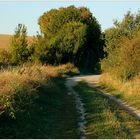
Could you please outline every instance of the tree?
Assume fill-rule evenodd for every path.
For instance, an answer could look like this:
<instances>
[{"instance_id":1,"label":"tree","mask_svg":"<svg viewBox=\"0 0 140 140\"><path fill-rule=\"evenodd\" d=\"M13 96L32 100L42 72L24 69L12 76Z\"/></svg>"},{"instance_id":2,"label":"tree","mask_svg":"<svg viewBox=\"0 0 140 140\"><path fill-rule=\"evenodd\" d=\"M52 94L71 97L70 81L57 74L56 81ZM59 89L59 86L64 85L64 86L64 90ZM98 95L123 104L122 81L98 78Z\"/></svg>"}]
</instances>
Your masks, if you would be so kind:
<instances>
[{"instance_id":1,"label":"tree","mask_svg":"<svg viewBox=\"0 0 140 140\"><path fill-rule=\"evenodd\" d=\"M31 57L30 56L31 60L32 61L37 62L41 62L43 64L51 62L49 60L48 50L49 50L46 40L42 37L43 36L38 33L37 36L34 37L34 40L30 47Z\"/></svg>"},{"instance_id":2,"label":"tree","mask_svg":"<svg viewBox=\"0 0 140 140\"><path fill-rule=\"evenodd\" d=\"M115 48L121 47L122 41L122 39L128 37L126 38L133 39L136 35L137 37L137 34L140 30L140 11L138 11L136 15L132 14L129 10L124 16L123 20L120 22L116 20L114 22L114 27L110 28L105 31L105 36L106 44L105 53L106 51L109 55Z\"/></svg>"},{"instance_id":3,"label":"tree","mask_svg":"<svg viewBox=\"0 0 140 140\"><path fill-rule=\"evenodd\" d=\"M46 54L51 54L53 57L52 61L56 64L70 62L72 62L79 66L84 67L88 69L92 69L94 66L99 60L99 59L103 57L103 44L101 36L101 31L100 26L97 21L95 17L92 16L92 14L87 8L83 7L77 8L73 6L70 6L66 8L53 9L43 14L39 19L39 23L42 35L42 36L47 42L47 46L49 53Z\"/></svg>"},{"instance_id":4,"label":"tree","mask_svg":"<svg viewBox=\"0 0 140 140\"><path fill-rule=\"evenodd\" d=\"M65 24L61 30L60 30L55 39L55 43L54 44L56 51L56 58L58 63L67 63L68 61L73 62L74 62L76 65L78 60L78 62L81 61L77 59L77 54L80 49L82 49L82 48L85 44L87 32L87 26L82 23L78 22L72 22Z\"/></svg>"},{"instance_id":5,"label":"tree","mask_svg":"<svg viewBox=\"0 0 140 140\"><path fill-rule=\"evenodd\" d=\"M11 51L12 59L13 63L18 64L20 64L26 62L28 59L29 54L27 46L28 46L27 39L27 29L25 25L19 24L18 23L17 29L16 27L15 33L12 38L11 43Z\"/></svg>"},{"instance_id":6,"label":"tree","mask_svg":"<svg viewBox=\"0 0 140 140\"><path fill-rule=\"evenodd\" d=\"M137 67L140 67L140 58L139 60L140 54L140 45L139 47L140 40L139 30L140 32L140 12L139 10L137 14L133 15L129 10L125 15L122 21L118 22L117 19L114 23L114 27L110 28L105 31L105 44L106 46L104 50L107 55L106 56L102 61L102 69L103 71L111 74L122 80L127 80L132 78L138 74L139 68Z\"/></svg>"}]
</instances>

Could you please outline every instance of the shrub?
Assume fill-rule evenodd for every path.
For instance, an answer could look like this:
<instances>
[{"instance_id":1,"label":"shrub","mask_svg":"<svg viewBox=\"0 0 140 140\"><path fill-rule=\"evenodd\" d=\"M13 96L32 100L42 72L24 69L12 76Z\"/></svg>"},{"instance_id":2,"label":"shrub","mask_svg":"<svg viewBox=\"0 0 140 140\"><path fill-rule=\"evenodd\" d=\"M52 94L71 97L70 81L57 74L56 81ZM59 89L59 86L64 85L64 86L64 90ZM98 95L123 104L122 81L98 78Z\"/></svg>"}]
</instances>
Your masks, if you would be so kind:
<instances>
[{"instance_id":1,"label":"shrub","mask_svg":"<svg viewBox=\"0 0 140 140\"><path fill-rule=\"evenodd\" d=\"M124 70L124 73L120 74L123 78L121 79L130 79L134 77L139 75L140 73L140 33L138 36L131 40L126 39L126 40L122 48L120 48L120 66L122 66L122 73Z\"/></svg>"},{"instance_id":2,"label":"shrub","mask_svg":"<svg viewBox=\"0 0 140 140\"><path fill-rule=\"evenodd\" d=\"M10 52L9 52L5 50L0 50L0 66L3 65L1 66L7 65L11 63L11 56Z\"/></svg>"},{"instance_id":3,"label":"shrub","mask_svg":"<svg viewBox=\"0 0 140 140\"><path fill-rule=\"evenodd\" d=\"M140 40L140 33L139 35L140 24L137 23L140 21L139 14L140 16L140 12L135 15L131 14L131 12L128 12L125 16L121 23L117 21L114 23L115 27L113 27L105 31L105 36L106 44L105 51L107 55L102 61L101 64L102 70L106 73L110 73L110 74L115 76L123 81L131 79L139 74L140 68L139 70L140 64Z\"/></svg>"}]
</instances>

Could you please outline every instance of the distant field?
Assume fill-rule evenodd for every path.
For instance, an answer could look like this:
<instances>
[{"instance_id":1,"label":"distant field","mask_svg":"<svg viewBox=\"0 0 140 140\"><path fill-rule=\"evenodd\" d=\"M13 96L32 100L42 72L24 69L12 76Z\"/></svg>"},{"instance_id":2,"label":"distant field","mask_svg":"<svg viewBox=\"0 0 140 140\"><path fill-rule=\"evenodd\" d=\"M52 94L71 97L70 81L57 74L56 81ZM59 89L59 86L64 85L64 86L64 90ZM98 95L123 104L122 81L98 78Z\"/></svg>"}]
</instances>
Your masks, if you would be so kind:
<instances>
[{"instance_id":1,"label":"distant field","mask_svg":"<svg viewBox=\"0 0 140 140\"><path fill-rule=\"evenodd\" d=\"M10 35L6 35L0 34L0 49L6 49L7 50L9 48L10 40L12 36Z\"/></svg>"},{"instance_id":2,"label":"distant field","mask_svg":"<svg viewBox=\"0 0 140 140\"><path fill-rule=\"evenodd\" d=\"M10 46L10 41L12 37L12 35L0 34L0 49L3 49L7 50ZM28 38L30 43L31 41L32 43L32 37L30 36Z\"/></svg>"}]
</instances>

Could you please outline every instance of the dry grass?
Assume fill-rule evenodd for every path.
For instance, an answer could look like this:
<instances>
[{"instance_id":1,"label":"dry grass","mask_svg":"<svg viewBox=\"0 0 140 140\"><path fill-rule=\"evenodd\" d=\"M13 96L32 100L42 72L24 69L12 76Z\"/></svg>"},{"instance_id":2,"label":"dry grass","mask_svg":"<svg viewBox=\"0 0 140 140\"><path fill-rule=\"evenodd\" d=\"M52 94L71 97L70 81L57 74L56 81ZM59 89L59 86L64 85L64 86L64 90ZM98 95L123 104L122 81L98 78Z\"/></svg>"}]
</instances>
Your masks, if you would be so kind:
<instances>
[{"instance_id":1,"label":"dry grass","mask_svg":"<svg viewBox=\"0 0 140 140\"><path fill-rule=\"evenodd\" d=\"M62 65L53 67L54 66L44 66L37 64L32 65L28 63L26 65L1 71L0 74L0 107L0 138L10 138L8 139L17 138L43 138L47 139L54 138L54 139L61 138L79 138L77 127L77 113L75 107L74 97L67 94L67 90L65 86L65 78L61 77L64 74L71 72L77 72L75 67L71 64ZM11 119L11 117L14 118L16 119Z\"/></svg>"},{"instance_id":2,"label":"dry grass","mask_svg":"<svg viewBox=\"0 0 140 140\"><path fill-rule=\"evenodd\" d=\"M12 106L16 104L15 100L13 100L14 96L21 96L20 101L21 99L20 104L24 104L25 101L27 96L31 97L32 99L32 95L34 96L39 86L40 87L41 85L50 86L51 86L52 83L50 79L53 77L59 77L65 74L72 73L77 73L78 71L78 69L73 66L75 65L69 64L57 66L44 66L37 64L37 65L35 64L31 66L26 66L18 67L8 70L1 71L0 74L0 96L5 98L6 99L1 98L0 103L0 114L5 110L10 109L9 107L9 103L10 101L10 106ZM22 99L23 95L25 98ZM6 102L8 102L8 106L7 104ZM9 113L11 110L7 112ZM13 106L12 109L13 111Z\"/></svg>"},{"instance_id":3,"label":"dry grass","mask_svg":"<svg viewBox=\"0 0 140 140\"><path fill-rule=\"evenodd\" d=\"M138 76L134 78L131 80L123 82L117 79L117 78L106 73L102 75L100 79L100 81L103 85L104 84L111 89L112 89L112 88L117 90L121 92L116 93L119 94L119 98L120 97L128 102L133 105L137 107L139 107L140 102L139 98L140 100L140 77Z\"/></svg>"},{"instance_id":4,"label":"dry grass","mask_svg":"<svg viewBox=\"0 0 140 140\"><path fill-rule=\"evenodd\" d=\"M5 70L0 72L0 95L7 94L7 95L12 93L13 91L13 86L16 85L25 85L30 86L34 84L39 86L41 84L45 83L52 77L59 77L63 75L63 74L67 74L71 72L72 73L77 73L78 71L78 69L73 65L69 63L67 64L66 64L58 66L44 66L37 64L35 64L31 66L25 66L19 67L9 70Z\"/></svg>"}]
</instances>

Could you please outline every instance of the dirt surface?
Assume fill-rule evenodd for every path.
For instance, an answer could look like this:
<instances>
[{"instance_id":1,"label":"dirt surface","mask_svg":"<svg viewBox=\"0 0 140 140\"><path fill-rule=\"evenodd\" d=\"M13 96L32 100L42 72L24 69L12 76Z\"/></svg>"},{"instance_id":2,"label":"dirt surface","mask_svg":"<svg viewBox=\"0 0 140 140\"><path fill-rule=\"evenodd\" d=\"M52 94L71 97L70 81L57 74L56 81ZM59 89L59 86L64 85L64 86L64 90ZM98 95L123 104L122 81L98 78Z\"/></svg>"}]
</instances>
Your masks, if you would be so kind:
<instances>
[{"instance_id":1,"label":"dirt surface","mask_svg":"<svg viewBox=\"0 0 140 140\"><path fill-rule=\"evenodd\" d=\"M94 87L101 91L103 95L107 97L115 102L129 113L135 117L139 120L140 120L140 111L137 109L128 105L127 102L121 101L123 100L118 99L115 97L111 95L111 94L104 91L99 84L99 78L102 76L100 75L80 75L82 76L77 76L70 78L68 78L67 82L67 86L70 87L71 87L75 86L78 81L86 81L90 87Z\"/></svg>"},{"instance_id":2,"label":"dirt surface","mask_svg":"<svg viewBox=\"0 0 140 140\"><path fill-rule=\"evenodd\" d=\"M84 102L83 104L82 100L77 92L76 93L74 89L73 91L73 87L78 83L76 81L70 78L68 78L66 82L66 88L67 86L69 93L68 91L68 95L73 95L75 100L76 108L77 111L79 115L78 122L77 122L80 135L81 140L82 139L86 139L85 134L85 130L86 126L85 128L86 123L87 123L85 118L86 114L86 111L84 107Z\"/></svg>"}]
</instances>

